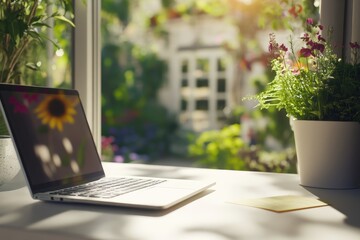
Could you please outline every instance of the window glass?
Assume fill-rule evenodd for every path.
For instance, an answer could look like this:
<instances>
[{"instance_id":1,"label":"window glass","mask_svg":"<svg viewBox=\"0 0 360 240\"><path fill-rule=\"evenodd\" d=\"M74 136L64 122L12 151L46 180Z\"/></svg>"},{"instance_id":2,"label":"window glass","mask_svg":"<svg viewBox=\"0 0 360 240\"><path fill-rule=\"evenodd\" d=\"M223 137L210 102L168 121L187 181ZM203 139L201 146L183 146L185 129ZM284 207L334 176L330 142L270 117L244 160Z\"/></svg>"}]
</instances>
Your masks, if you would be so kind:
<instances>
[{"instance_id":1,"label":"window glass","mask_svg":"<svg viewBox=\"0 0 360 240\"><path fill-rule=\"evenodd\" d=\"M273 73L269 67L268 42L268 33L277 31L286 36L288 29L302 28L300 21L310 17L318 20L318 10L313 0L296 0L292 1L274 0L232 0L228 1L218 0L102 0L102 133L103 137L102 154L104 160L119 162L134 162L182 165L245 170L292 172L296 169L292 133L287 115L272 108L265 112L253 107L257 104L251 101L243 101L244 97L258 93L273 79Z\"/></svg>"},{"instance_id":2,"label":"window glass","mask_svg":"<svg viewBox=\"0 0 360 240\"><path fill-rule=\"evenodd\" d=\"M217 110L223 110L226 106L226 100L220 99L221 100L217 100Z\"/></svg>"},{"instance_id":3,"label":"window glass","mask_svg":"<svg viewBox=\"0 0 360 240\"><path fill-rule=\"evenodd\" d=\"M196 87L199 88L207 87L209 86L209 82L208 79L204 78L199 78L201 79L197 79L196 83Z\"/></svg>"},{"instance_id":4,"label":"window glass","mask_svg":"<svg viewBox=\"0 0 360 240\"><path fill-rule=\"evenodd\" d=\"M226 70L226 60L222 58L219 58L217 61L217 70L220 72L222 72Z\"/></svg>"},{"instance_id":5,"label":"window glass","mask_svg":"<svg viewBox=\"0 0 360 240\"><path fill-rule=\"evenodd\" d=\"M208 105L208 100L200 99L202 100L196 100L196 108L194 109L199 110L208 110L209 106Z\"/></svg>"},{"instance_id":6,"label":"window glass","mask_svg":"<svg viewBox=\"0 0 360 240\"><path fill-rule=\"evenodd\" d=\"M217 92L222 93L222 92L226 92L226 80L224 79L218 79L217 86Z\"/></svg>"},{"instance_id":7,"label":"window glass","mask_svg":"<svg viewBox=\"0 0 360 240\"><path fill-rule=\"evenodd\" d=\"M183 62L182 60L182 73L187 73L188 71L188 63L185 59Z\"/></svg>"},{"instance_id":8,"label":"window glass","mask_svg":"<svg viewBox=\"0 0 360 240\"><path fill-rule=\"evenodd\" d=\"M201 74L208 73L209 71L209 60L204 58L199 58L201 59L197 59L197 63L196 68L199 72Z\"/></svg>"}]
</instances>

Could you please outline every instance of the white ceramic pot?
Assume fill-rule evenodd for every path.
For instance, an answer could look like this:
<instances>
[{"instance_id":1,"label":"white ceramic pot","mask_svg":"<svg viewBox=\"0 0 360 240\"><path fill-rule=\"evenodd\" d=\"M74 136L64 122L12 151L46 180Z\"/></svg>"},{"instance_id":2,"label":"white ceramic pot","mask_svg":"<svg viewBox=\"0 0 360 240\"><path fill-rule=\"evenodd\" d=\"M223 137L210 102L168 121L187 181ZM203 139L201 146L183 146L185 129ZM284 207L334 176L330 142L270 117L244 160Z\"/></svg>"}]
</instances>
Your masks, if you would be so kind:
<instances>
[{"instance_id":1,"label":"white ceramic pot","mask_svg":"<svg viewBox=\"0 0 360 240\"><path fill-rule=\"evenodd\" d=\"M356 122L317 121L294 120L293 126L298 163L298 171L300 178L300 184L306 186L311 187L335 189L343 189L358 188L360 180L360 123Z\"/></svg>"},{"instance_id":2,"label":"white ceramic pot","mask_svg":"<svg viewBox=\"0 0 360 240\"><path fill-rule=\"evenodd\" d=\"M9 137L0 136L0 186L12 180L18 173L20 169L20 167L14 147L11 138Z\"/></svg>"}]
</instances>

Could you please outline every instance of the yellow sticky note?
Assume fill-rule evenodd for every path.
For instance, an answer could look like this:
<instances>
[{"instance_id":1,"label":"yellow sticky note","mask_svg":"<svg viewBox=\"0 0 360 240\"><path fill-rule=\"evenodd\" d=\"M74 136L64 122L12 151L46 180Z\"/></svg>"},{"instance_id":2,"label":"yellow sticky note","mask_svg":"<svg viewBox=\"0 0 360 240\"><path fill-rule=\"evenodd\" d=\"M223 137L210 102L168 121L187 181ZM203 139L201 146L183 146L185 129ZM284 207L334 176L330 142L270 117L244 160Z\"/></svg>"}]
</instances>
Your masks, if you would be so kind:
<instances>
[{"instance_id":1,"label":"yellow sticky note","mask_svg":"<svg viewBox=\"0 0 360 240\"><path fill-rule=\"evenodd\" d=\"M242 199L234 201L230 201L230 203L244 205L264 209L276 212L284 212L304 209L325 206L329 205L315 198L302 196L288 195L278 196L261 198L251 199Z\"/></svg>"}]
</instances>

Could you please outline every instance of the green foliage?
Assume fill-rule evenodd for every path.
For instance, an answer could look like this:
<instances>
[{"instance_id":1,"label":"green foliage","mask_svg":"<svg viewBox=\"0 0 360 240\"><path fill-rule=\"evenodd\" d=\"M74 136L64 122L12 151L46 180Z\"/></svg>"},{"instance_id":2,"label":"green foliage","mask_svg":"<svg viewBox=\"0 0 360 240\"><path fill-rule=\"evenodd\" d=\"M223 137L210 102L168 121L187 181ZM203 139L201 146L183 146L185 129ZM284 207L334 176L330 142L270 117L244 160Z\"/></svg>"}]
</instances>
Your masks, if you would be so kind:
<instances>
[{"instance_id":1,"label":"green foliage","mask_svg":"<svg viewBox=\"0 0 360 240\"><path fill-rule=\"evenodd\" d=\"M102 56L102 135L109 137L103 139L112 139L110 144L104 144L102 148L103 154L108 160L123 161L137 161L139 157L147 159L167 153L170 148L171 137L177 126L175 119L158 101L158 92L165 82L167 70L167 63L158 57L157 53L151 50L149 46L142 46L135 44L128 40L127 29L132 23L131 7L138 2L125 0L117 1L111 1L105 0L103 4L102 13L102 37L103 41ZM113 30L115 27L122 30L121 34Z\"/></svg>"},{"instance_id":2,"label":"green foliage","mask_svg":"<svg viewBox=\"0 0 360 240\"><path fill-rule=\"evenodd\" d=\"M175 0L161 0L161 3L164 8L170 8L174 6L175 2Z\"/></svg>"},{"instance_id":3,"label":"green foliage","mask_svg":"<svg viewBox=\"0 0 360 240\"><path fill-rule=\"evenodd\" d=\"M256 142L257 146L261 146L262 148L267 149L266 142L269 137L273 137L280 144L282 148L286 148L294 146L293 132L290 126L289 119L286 115L286 112L283 110L278 111L275 107L271 107L267 109L261 109L257 108L248 112L252 120L260 125L261 122L267 122L261 126L256 128Z\"/></svg>"},{"instance_id":4,"label":"green foliage","mask_svg":"<svg viewBox=\"0 0 360 240\"><path fill-rule=\"evenodd\" d=\"M265 151L261 150L257 147L251 147L240 152L240 156L245 160L246 170L267 172L288 173L297 173L296 160L296 154L294 148L288 148L284 150L280 151Z\"/></svg>"},{"instance_id":5,"label":"green foliage","mask_svg":"<svg viewBox=\"0 0 360 240\"><path fill-rule=\"evenodd\" d=\"M356 121L360 122L360 65L358 56L356 56L353 63L347 63L340 59L335 65L335 69L332 75L333 77L327 81L325 86L319 93L319 97L324 102L323 107L323 119L337 121ZM354 48L352 52L356 55L360 52L360 47Z\"/></svg>"},{"instance_id":6,"label":"green foliage","mask_svg":"<svg viewBox=\"0 0 360 240\"><path fill-rule=\"evenodd\" d=\"M241 148L244 148L245 144L240 137L240 124L234 124L223 128L222 130L215 130L203 132L195 141L192 145L189 146L189 155L198 159L200 164L207 167L215 168L228 169L243 170L245 167L244 161L239 157L239 152Z\"/></svg>"},{"instance_id":7,"label":"green foliage","mask_svg":"<svg viewBox=\"0 0 360 240\"><path fill-rule=\"evenodd\" d=\"M35 71L39 70L39 66L34 63L39 55L39 51L32 55L30 61L29 52L37 50L42 50L44 46L38 47L46 42L51 42L55 47L59 47L58 43L53 40L48 38L44 31L49 28L48 20L51 19L74 26L72 22L67 18L63 16L72 10L72 0L65 0L57 1L57 6L61 7L62 11L55 11L49 16L46 10L48 4L47 1L42 1L2 0L0 3L0 37L1 41L0 48L0 83L23 83L30 84L35 79L38 81L43 77L38 77L29 80L28 71ZM3 119L1 115L0 122L0 134L8 135L8 132Z\"/></svg>"},{"instance_id":8,"label":"green foliage","mask_svg":"<svg viewBox=\"0 0 360 240\"><path fill-rule=\"evenodd\" d=\"M8 129L6 125L5 120L3 116L2 112L0 112L0 136L7 135L9 135Z\"/></svg>"},{"instance_id":9,"label":"green foliage","mask_svg":"<svg viewBox=\"0 0 360 240\"><path fill-rule=\"evenodd\" d=\"M130 7L130 0L116 0L118 1L110 0L102 0L101 4L102 6L102 10L107 13L116 16L122 23L122 24L126 25L129 23L130 19L130 11L129 13Z\"/></svg>"},{"instance_id":10,"label":"green foliage","mask_svg":"<svg viewBox=\"0 0 360 240\"><path fill-rule=\"evenodd\" d=\"M103 47L103 56L102 67L105 71L102 71L102 88L104 93L103 98L103 107L109 107L116 106L117 111L123 111L123 109L139 108L143 108L145 104L151 104L151 102L156 100L158 90L164 83L165 79L165 75L167 68L165 62L159 59L155 53L142 49L129 42L124 42L117 45L109 44Z\"/></svg>"},{"instance_id":11,"label":"green foliage","mask_svg":"<svg viewBox=\"0 0 360 240\"><path fill-rule=\"evenodd\" d=\"M279 152L271 151L270 152L262 150L258 147L254 146L249 146L241 139L240 132L241 129L239 124L233 124L223 128L222 130L213 130L204 132L194 139L192 144L190 144L188 149L189 155L197 160L200 165L205 167L225 169L239 170L263 171L292 173L296 172L296 157L294 148L289 148Z\"/></svg>"},{"instance_id":12,"label":"green foliage","mask_svg":"<svg viewBox=\"0 0 360 240\"><path fill-rule=\"evenodd\" d=\"M26 62L22 63L25 53L32 42L42 43L45 41L50 41L57 47L58 47L57 43L45 35L41 29L51 28L47 23L48 19L52 18L58 20L63 21L73 26L73 23L58 12L54 12L52 15L48 16L46 10L47 3L44 1L21 1L5 0L0 2L0 38L2 39L2 43L0 46L0 82L5 83L20 83L20 75L19 68L21 64L31 69L37 69L36 65ZM63 0L59 2L64 6L65 11L71 9L71 2L68 0Z\"/></svg>"},{"instance_id":13,"label":"green foliage","mask_svg":"<svg viewBox=\"0 0 360 240\"><path fill-rule=\"evenodd\" d=\"M304 22L308 18L319 19L319 13L318 8L314 4L314 0L282 0L278 1L270 0L258 0L258 9L261 9L261 14L258 14L258 25L263 28L270 28L275 30L284 29L293 29L296 24L293 23L297 22Z\"/></svg>"},{"instance_id":14,"label":"green foliage","mask_svg":"<svg viewBox=\"0 0 360 240\"><path fill-rule=\"evenodd\" d=\"M276 107L270 107L266 109L254 108L248 109L243 106L237 106L234 111L232 118L234 118L235 122L239 122L239 118L241 123L242 116L248 115L251 120L256 124L254 128L256 136L256 141L257 145L263 147L261 148L266 148L266 142L269 137L273 137L279 144L280 142L282 148L294 147L293 131L291 129L290 125L289 120L284 109L280 110L276 109ZM267 85L274 77L273 71L269 70L262 76L258 76L253 79L253 83L255 90L255 92L259 93L265 90Z\"/></svg>"},{"instance_id":15,"label":"green foliage","mask_svg":"<svg viewBox=\"0 0 360 240\"><path fill-rule=\"evenodd\" d=\"M165 81L165 76L167 68L166 63L158 58L156 54L139 47L129 42L123 42L116 45L108 44L103 47L102 72L102 116L103 120L102 131L102 136L112 136L115 138L114 143L118 145L119 149L117 154L125 156L132 152L154 156L166 153L169 149L170 138L173 132L177 127L175 119L168 111L157 102L157 93Z\"/></svg>"}]
</instances>

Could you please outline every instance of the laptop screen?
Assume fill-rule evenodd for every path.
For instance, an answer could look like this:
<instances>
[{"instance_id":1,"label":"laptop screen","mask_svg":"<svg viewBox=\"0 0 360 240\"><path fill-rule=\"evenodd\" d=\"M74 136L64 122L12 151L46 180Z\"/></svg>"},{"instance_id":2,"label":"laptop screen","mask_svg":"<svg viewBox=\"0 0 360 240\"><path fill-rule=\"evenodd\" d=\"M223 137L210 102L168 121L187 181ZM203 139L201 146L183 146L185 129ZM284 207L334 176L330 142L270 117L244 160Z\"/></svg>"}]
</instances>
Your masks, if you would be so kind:
<instances>
[{"instance_id":1,"label":"laptop screen","mask_svg":"<svg viewBox=\"0 0 360 240\"><path fill-rule=\"evenodd\" d=\"M98 178L104 175L100 159L95 146L77 91L73 90L66 90L8 85L0 85L0 99L18 151L23 166L33 193L48 190L56 189L62 187L75 185L81 182L85 182L92 178Z\"/></svg>"}]
</instances>

